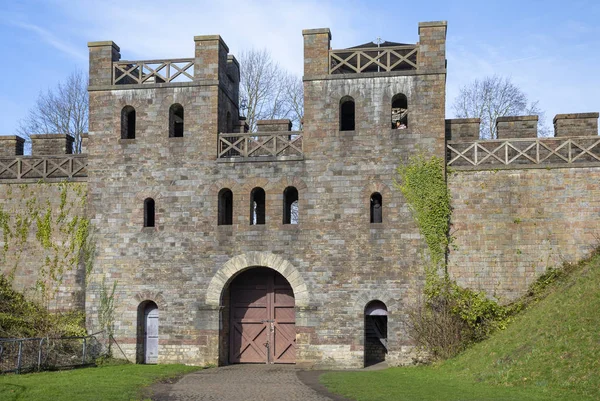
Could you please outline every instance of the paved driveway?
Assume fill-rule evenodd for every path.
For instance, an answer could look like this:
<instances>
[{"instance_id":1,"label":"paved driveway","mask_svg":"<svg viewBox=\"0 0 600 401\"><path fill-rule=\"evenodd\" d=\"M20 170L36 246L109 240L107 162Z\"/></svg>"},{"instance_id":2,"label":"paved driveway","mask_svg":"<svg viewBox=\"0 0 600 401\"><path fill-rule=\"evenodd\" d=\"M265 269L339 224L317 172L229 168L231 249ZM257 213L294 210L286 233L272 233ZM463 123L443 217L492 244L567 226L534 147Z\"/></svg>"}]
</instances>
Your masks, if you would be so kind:
<instances>
[{"instance_id":1,"label":"paved driveway","mask_svg":"<svg viewBox=\"0 0 600 401\"><path fill-rule=\"evenodd\" d=\"M159 384L152 387L154 401L250 401L328 401L345 399L332 395L327 395L326 390L318 382L318 372L300 372L294 365L233 365L222 367L202 370L185 376L175 384ZM298 377L298 372L302 378Z\"/></svg>"}]
</instances>

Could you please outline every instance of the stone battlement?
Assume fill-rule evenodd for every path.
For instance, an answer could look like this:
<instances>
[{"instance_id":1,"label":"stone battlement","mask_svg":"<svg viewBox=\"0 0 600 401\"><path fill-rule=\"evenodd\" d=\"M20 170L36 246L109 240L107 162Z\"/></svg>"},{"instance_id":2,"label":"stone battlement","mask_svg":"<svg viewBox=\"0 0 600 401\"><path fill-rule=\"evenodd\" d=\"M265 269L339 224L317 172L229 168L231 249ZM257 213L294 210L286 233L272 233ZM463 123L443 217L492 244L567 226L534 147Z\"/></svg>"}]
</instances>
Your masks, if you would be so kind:
<instances>
[{"instance_id":1,"label":"stone battlement","mask_svg":"<svg viewBox=\"0 0 600 401\"><path fill-rule=\"evenodd\" d=\"M343 49L331 49L331 32L328 28L304 30L304 111L302 131L291 131L290 120L262 120L251 133L240 111L239 85L240 67L220 35L196 36L193 58L121 61L121 48L111 41L89 43L89 142L84 138L81 155L71 155L72 139L64 135L32 136L33 156L22 156L23 138L0 137L0 207L5 211L19 211L28 197L36 197L40 204L61 216L51 222L68 222L85 214L94 230L95 251L92 269L87 277L82 265L72 281L88 285L60 287L66 305L85 305L88 330L98 330L101 287L116 284L114 335L128 359L140 362L211 364L283 362L322 367L362 367L368 361L385 359L391 366L413 362L416 348L408 333L410 309L416 305L425 283L424 260L428 247L396 182L398 165L420 152L443 159L453 171L447 179L453 207L452 231L457 247L448 251L447 269L458 282L505 302L517 298L541 274L561 261L585 257L600 228L600 143L596 113L558 115L554 120L555 138L537 138L538 116L502 117L497 121L498 140L479 140L479 119L446 119L446 21L419 23L417 43L373 42ZM36 282L36 263L46 260L39 246L28 252L14 284L26 289ZM64 201L67 187L81 199ZM37 241L34 224L27 240ZM55 180L61 182L39 185L33 182ZM10 224L23 224L16 216Z\"/></svg>"},{"instance_id":2,"label":"stone battlement","mask_svg":"<svg viewBox=\"0 0 600 401\"><path fill-rule=\"evenodd\" d=\"M598 118L600 114L597 112L587 113L557 114L553 119L554 131L554 137L558 138L567 137L577 137L598 136ZM498 117L496 122L497 134L497 139L530 138L534 138L538 137L538 116L534 115L528 116L508 116ZM467 119L446 119L446 139L450 141L476 141L480 139L480 121L477 117Z\"/></svg>"}]
</instances>

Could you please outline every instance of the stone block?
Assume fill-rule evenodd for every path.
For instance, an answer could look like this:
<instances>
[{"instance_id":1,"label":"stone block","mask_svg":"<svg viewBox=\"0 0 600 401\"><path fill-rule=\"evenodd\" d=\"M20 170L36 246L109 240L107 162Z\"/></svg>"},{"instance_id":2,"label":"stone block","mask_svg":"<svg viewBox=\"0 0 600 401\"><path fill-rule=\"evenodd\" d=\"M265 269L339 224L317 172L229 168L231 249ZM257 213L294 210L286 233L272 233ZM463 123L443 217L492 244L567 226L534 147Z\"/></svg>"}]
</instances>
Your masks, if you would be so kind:
<instances>
[{"instance_id":1,"label":"stone block","mask_svg":"<svg viewBox=\"0 0 600 401\"><path fill-rule=\"evenodd\" d=\"M19 136L12 135L14 136L0 136L0 157L7 157L18 156L23 155L24 150L24 146L25 140Z\"/></svg>"},{"instance_id":2,"label":"stone block","mask_svg":"<svg viewBox=\"0 0 600 401\"><path fill-rule=\"evenodd\" d=\"M39 156L58 155L73 154L73 148L74 138L67 134L36 134L30 136L32 143L32 155Z\"/></svg>"},{"instance_id":3,"label":"stone block","mask_svg":"<svg viewBox=\"0 0 600 401\"><path fill-rule=\"evenodd\" d=\"M598 135L598 122L599 112L594 112L592 113L582 113L558 114L553 118L554 132L555 137L573 137L596 136Z\"/></svg>"},{"instance_id":4,"label":"stone block","mask_svg":"<svg viewBox=\"0 0 600 401\"><path fill-rule=\"evenodd\" d=\"M497 137L498 139L521 138L537 138L538 115L531 115L529 116L508 116L498 117L496 121Z\"/></svg>"}]
</instances>

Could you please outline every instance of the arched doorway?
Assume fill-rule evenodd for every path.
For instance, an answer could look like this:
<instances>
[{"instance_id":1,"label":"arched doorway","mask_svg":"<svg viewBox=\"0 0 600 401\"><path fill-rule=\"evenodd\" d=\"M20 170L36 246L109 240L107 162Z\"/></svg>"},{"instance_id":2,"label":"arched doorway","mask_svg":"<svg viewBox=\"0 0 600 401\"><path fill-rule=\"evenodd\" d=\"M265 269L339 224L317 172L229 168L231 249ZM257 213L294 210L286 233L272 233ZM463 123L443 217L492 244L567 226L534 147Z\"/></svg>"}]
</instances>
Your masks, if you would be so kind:
<instances>
[{"instance_id":1,"label":"arched doorway","mask_svg":"<svg viewBox=\"0 0 600 401\"><path fill-rule=\"evenodd\" d=\"M383 302L376 300L368 303L365 308L364 321L364 365L365 367L384 362L388 351L387 332L387 307Z\"/></svg>"},{"instance_id":2,"label":"arched doorway","mask_svg":"<svg viewBox=\"0 0 600 401\"><path fill-rule=\"evenodd\" d=\"M159 339L159 313L158 306L152 301L143 301L138 308L138 329L137 352L137 363L154 364L158 363Z\"/></svg>"},{"instance_id":3,"label":"arched doorway","mask_svg":"<svg viewBox=\"0 0 600 401\"><path fill-rule=\"evenodd\" d=\"M295 318L295 301L293 291L288 281L279 273L272 269L264 267L255 267L241 273L233 279L228 288L229 333L228 338L229 348L228 363L295 363L295 343L296 339Z\"/></svg>"}]
</instances>

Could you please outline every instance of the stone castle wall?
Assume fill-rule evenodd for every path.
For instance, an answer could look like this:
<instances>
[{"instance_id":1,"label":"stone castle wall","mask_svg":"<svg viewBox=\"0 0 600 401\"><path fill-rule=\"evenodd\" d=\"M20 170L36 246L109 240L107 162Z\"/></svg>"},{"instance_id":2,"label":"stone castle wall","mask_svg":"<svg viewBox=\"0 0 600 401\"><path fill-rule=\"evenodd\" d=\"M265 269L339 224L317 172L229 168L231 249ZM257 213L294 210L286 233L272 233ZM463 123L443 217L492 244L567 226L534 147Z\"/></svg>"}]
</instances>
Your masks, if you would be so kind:
<instances>
[{"instance_id":1,"label":"stone castle wall","mask_svg":"<svg viewBox=\"0 0 600 401\"><path fill-rule=\"evenodd\" d=\"M364 307L372 300L384 301L388 310L389 364L411 363L415 348L408 336L408 311L418 301L424 282L423 262L425 246L406 202L394 185L397 165L418 152L441 157L452 154L444 142L475 141L479 132L477 119L445 120L445 22L420 23L416 70L329 75L330 33L328 29L305 30L304 131L289 134L302 135L303 157L246 160L217 157L220 132L243 132L243 120L239 120L239 67L220 36L195 36L194 77L188 82L113 83L113 63L120 61L120 49L112 42L90 42L90 130L85 180L88 197L87 212L94 226L97 254L84 298L89 331L97 331L100 283L117 283L115 337L130 360L139 359L141 331L140 305L153 300L159 307L159 363L178 362L191 364L226 363L229 327L228 285L237 273L252 267L267 266L281 273L293 287L296 303L296 351L298 364L326 367L360 367L364 359ZM600 207L598 181L600 167L593 165L547 169L513 165L499 170L465 168L466 161L447 177L453 200L453 232L456 248L449 254L448 270L462 285L483 290L505 302L515 298L544 270L563 261L584 257L596 241ZM527 137L535 133L536 118L512 117L498 122L500 138ZM598 125L596 113L562 116L554 126L570 138L576 134L576 125L585 126L587 135ZM299 192L299 224L283 224L283 192L291 185ZM391 129L391 101L396 94L406 95L409 113L407 129ZM250 225L250 193L258 186L266 193L265 225ZM233 225L218 225L218 193L226 187L233 192ZM12 184L0 183L0 201L14 209L26 195L17 181ZM340 99L351 96L355 103L355 130L340 131ZM184 137L169 137L169 108L176 103L184 107ZM136 109L135 139L121 139L121 112L126 105ZM31 285L41 252L28 252L24 271L16 278L22 289ZM27 187L58 211L58 182ZM377 191L383 198L383 223L370 223L370 196ZM156 226L144 228L144 199L155 200ZM287 130L285 120L259 123L259 131ZM60 290L78 301L65 304L79 307L82 293L77 284ZM58 137L42 143L64 154L70 145ZM18 150L16 139L11 137L6 146ZM27 243L37 241L32 230ZM15 195L8 200L6 187ZM68 213L84 213L75 207Z\"/></svg>"},{"instance_id":2,"label":"stone castle wall","mask_svg":"<svg viewBox=\"0 0 600 401\"><path fill-rule=\"evenodd\" d=\"M8 235L2 226L0 233L0 273L13 278L13 287L34 299L43 300L51 310L83 309L85 295L84 268L81 263L70 264L69 259L74 254L68 252L72 236L64 232L74 218L87 217L84 202L88 188L85 182L66 183L56 182L40 183L36 180L28 182L24 181L17 183L0 182L0 211L7 214ZM37 218L42 219L50 210L51 243L43 244L38 234ZM53 268L55 257L58 262L56 266L65 270L57 272L54 279L49 274ZM43 283L47 285L46 297L42 297L42 290L38 283ZM64 192L64 202L61 196ZM63 213L61 217L61 204Z\"/></svg>"},{"instance_id":3,"label":"stone castle wall","mask_svg":"<svg viewBox=\"0 0 600 401\"><path fill-rule=\"evenodd\" d=\"M325 366L362 366L363 351L363 316L365 304L374 299L382 300L389 307L390 363L410 363L412 344L406 332L407 308L415 302L423 281L421 266L423 242L401 194L394 188L393 181L398 160L407 157L419 147L443 155L445 70L437 69L426 74L343 77L305 74L304 158L297 161L234 162L216 159L217 132L223 132L223 106L231 97L220 73L198 71L191 83L122 88L101 84L90 86L89 192L91 213L97 234L99 252L87 296L87 309L90 328L96 324L98 286L103 276L117 284L116 337L128 356L136 358L138 306L144 299L156 302L160 311L161 337L159 362L217 363L227 338L227 278L216 291L217 305L207 301L210 285L230 261L248 254L273 255L290 266L287 277L296 290L305 287L307 302L296 309L297 362ZM398 93L406 94L412 112L408 129L391 130L391 98ZM299 191L299 225L283 225L283 191L290 185ZM266 191L266 225L250 225L250 192L257 186ZM344 96L353 96L356 106L356 130L339 132L339 101ZM180 103L185 109L184 138L168 138L167 115L172 103ZM225 187L233 191L233 225L218 226L218 192ZM136 139L120 139L120 110L128 104L136 109ZM370 197L375 191L383 194L384 223L371 224L369 219ZM143 227L143 200L151 196L156 202L156 227ZM93 68L105 68L101 62L91 63L90 76L103 76ZM213 57L208 49L197 41L197 52L206 51L205 58ZM115 46L104 43L107 58ZM264 266L276 268L267 256ZM222 54L222 44L212 49ZM91 53L98 52L98 46L91 45ZM446 27L441 24L442 40Z\"/></svg>"},{"instance_id":4,"label":"stone castle wall","mask_svg":"<svg viewBox=\"0 0 600 401\"><path fill-rule=\"evenodd\" d=\"M451 230L455 239L456 249L451 249L448 261L448 269L462 286L483 290L503 302L511 301L525 293L529 285L550 267L556 267L565 262L574 262L589 255L593 248L599 245L600 233L600 167L585 168L491 170L485 171L458 171L448 175L448 184L452 197L453 214Z\"/></svg>"}]
</instances>

